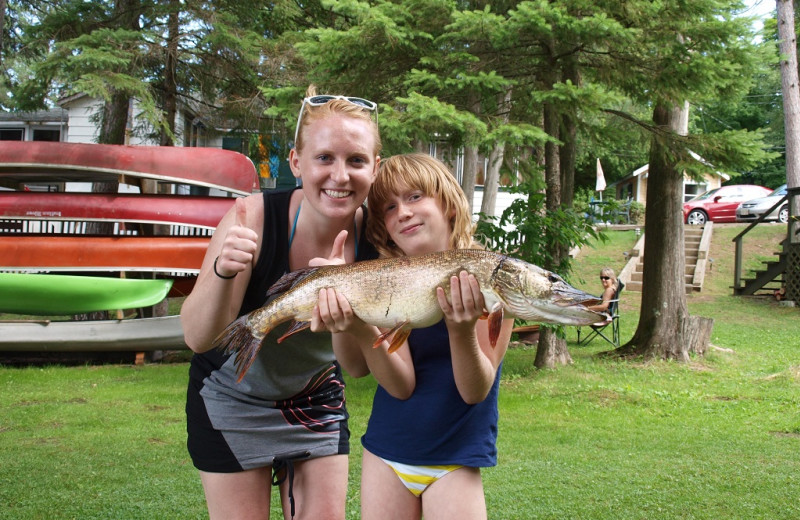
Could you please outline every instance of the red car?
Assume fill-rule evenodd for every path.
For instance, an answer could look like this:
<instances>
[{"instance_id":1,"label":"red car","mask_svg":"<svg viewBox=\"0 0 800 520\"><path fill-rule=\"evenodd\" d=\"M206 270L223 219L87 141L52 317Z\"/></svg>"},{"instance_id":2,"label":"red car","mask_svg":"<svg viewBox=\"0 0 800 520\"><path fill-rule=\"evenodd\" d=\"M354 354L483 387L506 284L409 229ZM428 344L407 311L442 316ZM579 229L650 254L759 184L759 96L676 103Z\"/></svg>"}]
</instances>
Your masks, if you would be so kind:
<instances>
[{"instance_id":1,"label":"red car","mask_svg":"<svg viewBox=\"0 0 800 520\"><path fill-rule=\"evenodd\" d=\"M740 203L749 200L767 196L772 191L767 188L755 185L730 185L710 190L684 203L683 208L684 220L686 224L695 225L704 225L707 221L722 222L736 222L736 210Z\"/></svg>"}]
</instances>

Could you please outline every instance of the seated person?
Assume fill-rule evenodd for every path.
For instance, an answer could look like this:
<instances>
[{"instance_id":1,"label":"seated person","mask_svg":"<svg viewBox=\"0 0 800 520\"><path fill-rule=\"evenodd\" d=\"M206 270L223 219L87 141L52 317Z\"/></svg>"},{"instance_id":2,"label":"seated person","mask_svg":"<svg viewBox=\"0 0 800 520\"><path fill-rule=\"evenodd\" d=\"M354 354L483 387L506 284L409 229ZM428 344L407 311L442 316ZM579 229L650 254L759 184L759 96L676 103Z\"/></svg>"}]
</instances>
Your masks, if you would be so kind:
<instances>
[{"instance_id":1,"label":"seated person","mask_svg":"<svg viewBox=\"0 0 800 520\"><path fill-rule=\"evenodd\" d=\"M603 286L602 302L595 305L587 306L588 309L597 312L607 313L607 321L611 321L611 315L610 306L612 301L615 297L619 283L614 272L611 268L605 267L600 270L600 279Z\"/></svg>"}]
</instances>

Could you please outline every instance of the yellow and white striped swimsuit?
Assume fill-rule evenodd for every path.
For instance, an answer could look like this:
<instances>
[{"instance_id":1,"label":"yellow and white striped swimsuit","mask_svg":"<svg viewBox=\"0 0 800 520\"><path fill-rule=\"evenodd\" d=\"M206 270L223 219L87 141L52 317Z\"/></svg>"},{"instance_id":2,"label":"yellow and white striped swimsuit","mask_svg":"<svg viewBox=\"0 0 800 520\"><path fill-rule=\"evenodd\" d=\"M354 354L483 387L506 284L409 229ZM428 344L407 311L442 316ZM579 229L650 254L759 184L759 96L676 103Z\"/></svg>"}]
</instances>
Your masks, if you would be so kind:
<instances>
[{"instance_id":1,"label":"yellow and white striped swimsuit","mask_svg":"<svg viewBox=\"0 0 800 520\"><path fill-rule=\"evenodd\" d=\"M428 465L424 466L416 465L410 465L392 461L381 458L396 474L408 490L413 494L418 497L432 484L449 473L462 467L462 465Z\"/></svg>"}]
</instances>

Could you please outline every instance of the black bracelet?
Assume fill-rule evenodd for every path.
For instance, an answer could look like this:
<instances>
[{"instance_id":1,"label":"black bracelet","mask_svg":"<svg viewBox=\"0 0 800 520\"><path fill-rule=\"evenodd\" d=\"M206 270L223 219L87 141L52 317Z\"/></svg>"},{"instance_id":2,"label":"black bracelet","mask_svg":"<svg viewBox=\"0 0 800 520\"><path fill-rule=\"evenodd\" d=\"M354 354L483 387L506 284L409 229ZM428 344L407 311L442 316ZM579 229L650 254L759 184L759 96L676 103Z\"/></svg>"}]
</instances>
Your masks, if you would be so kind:
<instances>
[{"instance_id":1,"label":"black bracelet","mask_svg":"<svg viewBox=\"0 0 800 520\"><path fill-rule=\"evenodd\" d=\"M225 276L221 275L217 270L217 262L219 258L220 257L216 257L213 266L213 270L216 276L222 279L233 279L239 273L234 273L233 275Z\"/></svg>"}]
</instances>

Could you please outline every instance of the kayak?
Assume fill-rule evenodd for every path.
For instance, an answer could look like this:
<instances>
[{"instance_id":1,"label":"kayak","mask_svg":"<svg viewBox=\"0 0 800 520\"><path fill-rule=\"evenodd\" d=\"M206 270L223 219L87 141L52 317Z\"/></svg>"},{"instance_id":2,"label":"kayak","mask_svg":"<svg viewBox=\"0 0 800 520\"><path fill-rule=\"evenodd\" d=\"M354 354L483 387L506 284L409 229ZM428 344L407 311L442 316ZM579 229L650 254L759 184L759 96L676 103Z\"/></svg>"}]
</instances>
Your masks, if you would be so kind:
<instances>
[{"instance_id":1,"label":"kayak","mask_svg":"<svg viewBox=\"0 0 800 520\"><path fill-rule=\"evenodd\" d=\"M211 237L159 236L155 237L129 236L102 237L81 235L61 236L10 236L0 236L0 270L34 272L121 272L125 271L198 274Z\"/></svg>"},{"instance_id":2,"label":"kayak","mask_svg":"<svg viewBox=\"0 0 800 520\"><path fill-rule=\"evenodd\" d=\"M179 316L167 316L150 318L114 320L82 321L0 321L0 351L10 352L69 351L95 352L116 351L127 351L142 352L146 351L187 349Z\"/></svg>"},{"instance_id":3,"label":"kayak","mask_svg":"<svg viewBox=\"0 0 800 520\"><path fill-rule=\"evenodd\" d=\"M166 297L172 286L172 280L164 279L132 279L108 277L48 274L0 273L0 312L6 313L32 315L69 315L108 310L148 307L156 304Z\"/></svg>"},{"instance_id":4,"label":"kayak","mask_svg":"<svg viewBox=\"0 0 800 520\"><path fill-rule=\"evenodd\" d=\"M246 195L258 190L258 176L252 161L246 156L237 152L215 148L195 147L132 146L122 145L30 141L3 141L0 157L0 183L15 190L26 183L58 182L107 182L111 181L128 182L132 179L149 179L171 184L180 184L218 189L230 193Z\"/></svg>"},{"instance_id":5,"label":"kayak","mask_svg":"<svg viewBox=\"0 0 800 520\"><path fill-rule=\"evenodd\" d=\"M74 192L46 192L0 191L0 220L86 221L117 222L190 226L213 230L235 201L234 197L210 197L182 195L128 194L86 193Z\"/></svg>"}]
</instances>

